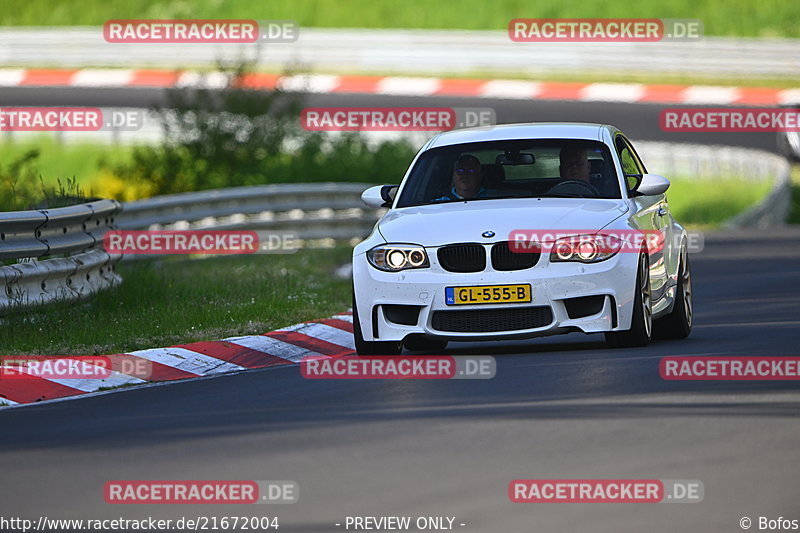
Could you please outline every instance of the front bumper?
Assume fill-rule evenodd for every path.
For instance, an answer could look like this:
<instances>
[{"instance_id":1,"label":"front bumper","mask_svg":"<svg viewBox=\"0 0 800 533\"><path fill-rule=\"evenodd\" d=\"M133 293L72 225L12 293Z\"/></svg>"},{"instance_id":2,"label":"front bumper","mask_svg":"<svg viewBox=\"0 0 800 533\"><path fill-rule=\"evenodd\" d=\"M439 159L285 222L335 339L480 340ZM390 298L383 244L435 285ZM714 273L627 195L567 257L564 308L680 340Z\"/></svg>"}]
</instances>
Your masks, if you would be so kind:
<instances>
[{"instance_id":1,"label":"front bumper","mask_svg":"<svg viewBox=\"0 0 800 533\"><path fill-rule=\"evenodd\" d=\"M446 271L436 262L436 249L428 249L431 268L409 270L393 273L377 270L368 263L364 253L353 257L353 273L355 296L363 336L366 341L398 341L412 334L450 340L491 340L536 337L576 331L591 333L630 329L638 256L630 253L620 253L605 261L594 264L568 263L551 263L545 254L534 267L513 271L496 271L489 266L480 273L455 273ZM433 317L439 311L494 311L532 307L549 308L549 323L520 328L511 322L500 331L453 331ZM532 303L452 305L445 304L445 288L476 285L502 285L529 283L532 289ZM594 306L592 314L575 313L573 298L602 297L602 307ZM403 313L399 322L395 306L413 306L414 312Z\"/></svg>"}]
</instances>

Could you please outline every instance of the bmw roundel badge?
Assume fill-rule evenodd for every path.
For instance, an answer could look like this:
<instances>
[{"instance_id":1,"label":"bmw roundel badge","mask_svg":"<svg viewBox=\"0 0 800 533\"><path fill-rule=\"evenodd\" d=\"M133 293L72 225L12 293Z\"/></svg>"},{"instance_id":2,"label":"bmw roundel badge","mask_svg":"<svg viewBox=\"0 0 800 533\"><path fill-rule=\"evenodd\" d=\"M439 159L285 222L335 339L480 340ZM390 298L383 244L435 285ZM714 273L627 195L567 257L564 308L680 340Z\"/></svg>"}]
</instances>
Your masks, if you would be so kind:
<instances>
[{"instance_id":1,"label":"bmw roundel badge","mask_svg":"<svg viewBox=\"0 0 800 533\"><path fill-rule=\"evenodd\" d=\"M495 236L495 232L489 230L482 233L482 237L486 238L490 238Z\"/></svg>"}]
</instances>

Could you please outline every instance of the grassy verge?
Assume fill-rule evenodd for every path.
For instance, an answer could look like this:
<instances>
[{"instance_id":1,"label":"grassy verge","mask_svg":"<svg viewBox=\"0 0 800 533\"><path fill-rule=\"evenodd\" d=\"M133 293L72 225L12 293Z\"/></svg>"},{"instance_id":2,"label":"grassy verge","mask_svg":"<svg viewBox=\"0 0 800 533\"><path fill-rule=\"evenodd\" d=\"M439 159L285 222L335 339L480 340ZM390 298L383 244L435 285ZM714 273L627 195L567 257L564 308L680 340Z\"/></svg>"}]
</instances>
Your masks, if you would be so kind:
<instances>
[{"instance_id":1,"label":"grassy verge","mask_svg":"<svg viewBox=\"0 0 800 533\"><path fill-rule=\"evenodd\" d=\"M766 182L750 182L734 179L706 180L692 180L684 178L675 178L667 192L671 212L681 224L698 227L714 227L719 225L727 219L745 210L765 197L770 192L771 184Z\"/></svg>"},{"instance_id":2,"label":"grassy verge","mask_svg":"<svg viewBox=\"0 0 800 533\"><path fill-rule=\"evenodd\" d=\"M288 19L297 21L302 26L321 27L491 29L506 29L511 18L692 18L703 20L706 35L800 37L800 10L796 2L780 0L741 0L734 2L715 0L696 2L689 0L641 0L637 2L587 2L580 0L498 0L489 3L484 0L461 0L457 2L430 2L426 0L410 0L400 3L383 0L350 0L343 2L312 0L272 0L268 2L257 0L197 0L193 2L170 0L141 0L137 2L98 0L84 0L78 9L67 2L56 0L28 0L0 13L0 25L100 25L110 19L176 18L197 19L207 18Z\"/></svg>"},{"instance_id":3,"label":"grassy verge","mask_svg":"<svg viewBox=\"0 0 800 533\"><path fill-rule=\"evenodd\" d=\"M237 335L260 334L301 321L325 317L350 308L350 281L333 277L331 271L348 260L351 250L348 246L331 249L300 250L296 254L233 256L199 259L175 258L158 261L124 263L118 268L125 282L113 290L101 293L86 303L60 305L22 315L5 317L0 328L0 354L110 354L204 340L214 340Z\"/></svg>"},{"instance_id":4,"label":"grassy verge","mask_svg":"<svg viewBox=\"0 0 800 533\"><path fill-rule=\"evenodd\" d=\"M691 226L714 227L719 225L729 218L741 212L762 200L769 193L771 185L765 182L750 182L734 179L708 180L692 180L684 178L678 178L673 180L667 193L670 209L679 223Z\"/></svg>"},{"instance_id":5,"label":"grassy verge","mask_svg":"<svg viewBox=\"0 0 800 533\"><path fill-rule=\"evenodd\" d=\"M81 188L90 196L113 197L128 200L135 192L126 188L110 175L101 170L101 161L105 160L112 164L124 161L130 156L133 147L85 142L66 143L58 142L53 135L42 135L34 138L27 138L23 140L5 140L0 143L0 163L11 162L31 150L39 150L39 156L35 164L45 186L55 186L58 180L62 181L74 177Z\"/></svg>"}]
</instances>

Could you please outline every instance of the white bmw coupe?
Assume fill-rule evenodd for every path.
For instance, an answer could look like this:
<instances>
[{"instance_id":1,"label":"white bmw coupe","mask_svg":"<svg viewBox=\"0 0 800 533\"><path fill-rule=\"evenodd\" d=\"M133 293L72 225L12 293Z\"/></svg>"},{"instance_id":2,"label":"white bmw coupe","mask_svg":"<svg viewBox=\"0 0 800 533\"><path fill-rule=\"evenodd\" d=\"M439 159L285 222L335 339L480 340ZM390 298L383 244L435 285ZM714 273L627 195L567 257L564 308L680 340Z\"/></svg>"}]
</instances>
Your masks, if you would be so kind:
<instances>
[{"instance_id":1,"label":"white bmw coupe","mask_svg":"<svg viewBox=\"0 0 800 533\"><path fill-rule=\"evenodd\" d=\"M363 192L362 200L371 207L389 207L370 235L353 249L353 309L356 350L361 355L397 355L403 350L437 352L445 349L448 341L473 341L527 338L573 332L602 333L611 347L645 346L655 334L668 338L686 338L692 328L692 294L686 230L671 216L665 193L670 184L666 178L648 172L627 137L610 125L568 123L534 123L456 130L433 137L415 157L400 185L375 186Z\"/></svg>"}]
</instances>

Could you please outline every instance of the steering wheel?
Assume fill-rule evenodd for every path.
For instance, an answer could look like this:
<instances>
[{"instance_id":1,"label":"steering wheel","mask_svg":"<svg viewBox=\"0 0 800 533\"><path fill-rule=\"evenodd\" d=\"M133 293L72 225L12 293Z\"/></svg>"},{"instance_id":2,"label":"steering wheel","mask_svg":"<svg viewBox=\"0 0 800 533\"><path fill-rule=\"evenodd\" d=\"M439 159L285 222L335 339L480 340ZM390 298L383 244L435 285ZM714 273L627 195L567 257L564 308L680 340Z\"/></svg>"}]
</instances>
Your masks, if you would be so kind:
<instances>
[{"instance_id":1,"label":"steering wheel","mask_svg":"<svg viewBox=\"0 0 800 533\"><path fill-rule=\"evenodd\" d=\"M576 186L584 191L578 191L574 193L581 197L588 197L580 193L583 192L587 192L591 194L591 197L601 197L600 192L591 184L587 182L579 180L566 180L561 182L560 182L547 191L547 194L556 196L567 195L571 195L572 193L569 189ZM562 192L558 190L563 188L568 190Z\"/></svg>"}]
</instances>

